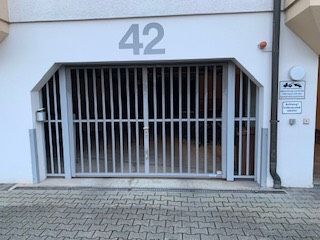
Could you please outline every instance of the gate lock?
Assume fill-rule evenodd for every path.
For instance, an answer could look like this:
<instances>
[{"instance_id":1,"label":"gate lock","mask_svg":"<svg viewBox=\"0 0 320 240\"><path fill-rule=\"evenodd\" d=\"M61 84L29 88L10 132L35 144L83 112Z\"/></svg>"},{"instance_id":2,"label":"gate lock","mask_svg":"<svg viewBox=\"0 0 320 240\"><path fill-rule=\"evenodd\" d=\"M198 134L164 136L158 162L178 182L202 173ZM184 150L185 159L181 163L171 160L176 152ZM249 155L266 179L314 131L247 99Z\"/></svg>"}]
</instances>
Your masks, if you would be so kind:
<instances>
[{"instance_id":1,"label":"gate lock","mask_svg":"<svg viewBox=\"0 0 320 240\"><path fill-rule=\"evenodd\" d=\"M40 108L42 109L38 109L36 112L36 121L38 122L42 122L46 121L46 109L44 108Z\"/></svg>"}]
</instances>

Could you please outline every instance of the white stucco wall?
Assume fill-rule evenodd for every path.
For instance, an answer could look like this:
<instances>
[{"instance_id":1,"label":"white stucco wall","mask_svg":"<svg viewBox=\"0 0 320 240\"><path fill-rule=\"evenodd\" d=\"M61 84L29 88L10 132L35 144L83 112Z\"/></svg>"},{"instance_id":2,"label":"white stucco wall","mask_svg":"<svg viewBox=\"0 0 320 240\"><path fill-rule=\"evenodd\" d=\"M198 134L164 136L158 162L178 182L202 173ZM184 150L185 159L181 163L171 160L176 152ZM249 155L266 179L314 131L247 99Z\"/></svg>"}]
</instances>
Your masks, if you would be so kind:
<instances>
[{"instance_id":1,"label":"white stucco wall","mask_svg":"<svg viewBox=\"0 0 320 240\"><path fill-rule=\"evenodd\" d=\"M111 20L59 22L25 23L16 23L11 25L10 34L0 46L0 150L1 154L0 163L0 182L31 182L32 178L28 129L33 128L31 104L31 91L47 72L55 63L126 62L130 61L202 59L228 59L235 58L257 81L261 85L263 90L260 97L261 123L260 127L269 128L270 113L271 51L260 51L257 47L258 41L265 40L271 45L272 37L272 13L268 12L255 13L206 15L202 16L178 16L172 17L138 18ZM284 131L291 130L296 135L304 134L307 138L314 129L314 124L293 130L280 121L279 146L283 148L282 142L291 141L292 146L302 145L306 162L306 170L304 175L297 180L287 172L301 172L301 166L296 164L300 161L301 154L289 153L284 150L279 151L279 170L284 183L288 186L293 186L297 183L304 186L310 186L309 174L312 164L310 141L305 143L300 139L296 140L291 135L287 136ZM133 55L131 50L118 50L118 43L132 23L140 24L140 32L146 24L151 22L157 22L162 24L165 30L165 35L159 46L166 48L166 55ZM281 78L285 76L289 67L293 64L303 64L308 72L307 78L312 80L317 67L317 62L313 53L304 43L283 26L282 41L283 49L281 53ZM308 94L310 86L310 94L306 100L306 105L314 104L314 94L311 89L312 85L311 81L307 84ZM314 113L311 106L303 113L308 115L313 122ZM153 38L152 32L150 36L142 36L141 41L145 44ZM272 185L270 176L268 182Z\"/></svg>"},{"instance_id":2,"label":"white stucco wall","mask_svg":"<svg viewBox=\"0 0 320 240\"><path fill-rule=\"evenodd\" d=\"M63 22L11 24L11 33L8 37L0 46L0 105L2 117L0 119L0 151L4 157L0 158L1 163L0 174L2 180L14 181L31 180L31 172L28 129L33 128L30 96L30 92L54 63L75 62L93 62L159 60L204 59L216 59L235 58L262 84L268 96L269 92L270 70L271 52L262 52L256 47L261 38L271 42L272 21L270 13L257 13L255 14L235 14L204 16L126 19L91 21ZM133 22L141 25L140 32L146 24L152 22L158 22L162 24L165 30L165 35L159 47L166 47L166 55L133 55L131 50L118 50L119 41ZM154 36L144 36L140 39L146 44ZM264 114L264 127L268 126L268 114ZM263 103L265 109L269 109L269 100ZM13 170L17 171L21 174L12 174Z\"/></svg>"},{"instance_id":3,"label":"white stucco wall","mask_svg":"<svg viewBox=\"0 0 320 240\"><path fill-rule=\"evenodd\" d=\"M282 19L281 37L280 46L280 58L279 81L290 81L289 72L290 68L297 65L303 67L306 71L305 81L306 85L305 99L296 101L302 101L302 114L282 114L282 110L281 106L283 101L295 101L293 100L279 100L279 112L278 149L278 172L282 180L283 186L308 187L313 187L313 181L314 146L315 138L316 103L317 93L318 63L318 56L296 35L287 27L283 23ZM303 125L303 118L310 119L310 125ZM296 119L296 124L292 126L289 125L289 119Z\"/></svg>"},{"instance_id":4,"label":"white stucco wall","mask_svg":"<svg viewBox=\"0 0 320 240\"><path fill-rule=\"evenodd\" d=\"M88 19L103 19L118 18L141 17L171 16L184 15L215 14L228 13L260 12L272 11L273 7L273 1L269 0L192 0L105 0L19 0L9 0L10 22L48 21L79 20Z\"/></svg>"}]
</instances>

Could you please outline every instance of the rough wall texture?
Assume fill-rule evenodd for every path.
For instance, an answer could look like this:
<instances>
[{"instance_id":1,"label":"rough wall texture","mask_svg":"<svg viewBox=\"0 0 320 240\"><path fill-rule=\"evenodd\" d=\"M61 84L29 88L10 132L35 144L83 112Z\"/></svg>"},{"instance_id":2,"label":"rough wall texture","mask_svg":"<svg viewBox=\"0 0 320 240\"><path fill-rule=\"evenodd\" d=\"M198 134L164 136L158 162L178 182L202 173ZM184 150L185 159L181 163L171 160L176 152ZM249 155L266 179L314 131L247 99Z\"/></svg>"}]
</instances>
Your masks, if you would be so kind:
<instances>
[{"instance_id":1,"label":"rough wall texture","mask_svg":"<svg viewBox=\"0 0 320 240\"><path fill-rule=\"evenodd\" d=\"M81 20L86 19L101 19L116 18L139 17L158 16L181 15L208 14L243 12L256 12L271 11L273 7L272 0L212 0L158 0L45 0L10 0L9 3L10 22L44 21Z\"/></svg>"}]
</instances>

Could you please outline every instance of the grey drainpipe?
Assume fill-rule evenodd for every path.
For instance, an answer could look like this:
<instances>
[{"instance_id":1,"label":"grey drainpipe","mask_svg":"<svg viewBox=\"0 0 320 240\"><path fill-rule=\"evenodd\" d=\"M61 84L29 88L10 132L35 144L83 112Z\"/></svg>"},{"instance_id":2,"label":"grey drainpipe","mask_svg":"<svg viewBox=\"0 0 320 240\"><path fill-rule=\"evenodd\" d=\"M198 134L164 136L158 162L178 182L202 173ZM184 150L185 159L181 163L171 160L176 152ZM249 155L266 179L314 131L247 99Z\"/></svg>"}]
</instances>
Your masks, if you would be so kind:
<instances>
[{"instance_id":1,"label":"grey drainpipe","mask_svg":"<svg viewBox=\"0 0 320 240\"><path fill-rule=\"evenodd\" d=\"M280 177L277 173L277 147L278 111L278 86L279 64L279 51L280 29L281 3L281 0L274 0L273 19L273 32L272 55L272 78L271 101L271 109L270 132L270 173L274 181L274 188L281 188L281 181Z\"/></svg>"}]
</instances>

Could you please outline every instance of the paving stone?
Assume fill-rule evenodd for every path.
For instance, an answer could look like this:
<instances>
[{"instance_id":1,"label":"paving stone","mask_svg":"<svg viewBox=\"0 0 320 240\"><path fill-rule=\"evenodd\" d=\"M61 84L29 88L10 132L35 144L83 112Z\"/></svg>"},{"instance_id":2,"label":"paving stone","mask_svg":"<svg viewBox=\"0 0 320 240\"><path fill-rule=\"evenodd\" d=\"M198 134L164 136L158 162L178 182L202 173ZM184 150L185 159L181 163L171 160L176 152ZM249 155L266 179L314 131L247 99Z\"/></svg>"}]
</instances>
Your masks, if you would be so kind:
<instances>
[{"instance_id":1,"label":"paving stone","mask_svg":"<svg viewBox=\"0 0 320 240\"><path fill-rule=\"evenodd\" d=\"M62 230L59 235L59 237L67 237L72 238L76 236L78 232L79 231L72 231Z\"/></svg>"},{"instance_id":2,"label":"paving stone","mask_svg":"<svg viewBox=\"0 0 320 240\"><path fill-rule=\"evenodd\" d=\"M93 238L107 239L110 238L110 237L112 233L111 231L102 231L96 230L98 231L95 231L92 237Z\"/></svg>"},{"instance_id":3,"label":"paving stone","mask_svg":"<svg viewBox=\"0 0 320 240\"><path fill-rule=\"evenodd\" d=\"M186 240L200 240L201 238L200 234L194 234L196 235L191 234L193 235L189 234L183 234L183 239Z\"/></svg>"},{"instance_id":4,"label":"paving stone","mask_svg":"<svg viewBox=\"0 0 320 240\"><path fill-rule=\"evenodd\" d=\"M118 238L128 239L128 237L130 233L128 232L124 232L112 231L112 233L110 237L112 238L116 238L120 239Z\"/></svg>"},{"instance_id":5,"label":"paving stone","mask_svg":"<svg viewBox=\"0 0 320 240\"><path fill-rule=\"evenodd\" d=\"M165 191L161 192L145 191L82 191L74 190L70 191L56 190L17 190L0 193L0 239L104 239L200 239L275 240L293 240L300 239L309 240L320 239L320 189L295 190L287 189L287 194L227 192L220 193Z\"/></svg>"},{"instance_id":6,"label":"paving stone","mask_svg":"<svg viewBox=\"0 0 320 240\"><path fill-rule=\"evenodd\" d=\"M128 235L128 239L146 239L147 233L142 233L130 232L129 237Z\"/></svg>"},{"instance_id":7,"label":"paving stone","mask_svg":"<svg viewBox=\"0 0 320 240\"><path fill-rule=\"evenodd\" d=\"M54 230L46 229L41 235L41 236L54 237L58 237L59 233L60 235L61 230Z\"/></svg>"}]
</instances>

